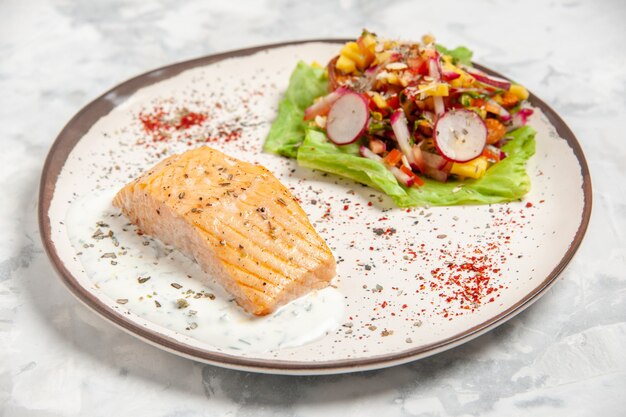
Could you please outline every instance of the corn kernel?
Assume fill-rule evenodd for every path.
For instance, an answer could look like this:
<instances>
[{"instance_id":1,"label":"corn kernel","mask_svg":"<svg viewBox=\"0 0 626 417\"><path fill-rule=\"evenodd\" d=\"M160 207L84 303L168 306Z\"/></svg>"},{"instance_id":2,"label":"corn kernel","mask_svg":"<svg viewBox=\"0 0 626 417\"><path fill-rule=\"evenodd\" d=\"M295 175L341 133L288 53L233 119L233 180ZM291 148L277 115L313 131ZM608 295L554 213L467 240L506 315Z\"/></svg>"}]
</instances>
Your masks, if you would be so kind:
<instances>
[{"instance_id":1,"label":"corn kernel","mask_svg":"<svg viewBox=\"0 0 626 417\"><path fill-rule=\"evenodd\" d=\"M520 85L516 84L512 84L509 90L509 92L513 94L519 98L520 100L524 100L528 99L529 95L529 93L527 89Z\"/></svg>"},{"instance_id":2,"label":"corn kernel","mask_svg":"<svg viewBox=\"0 0 626 417\"><path fill-rule=\"evenodd\" d=\"M372 99L376 105L379 109L384 109L388 107L386 100L378 93L374 91L371 95Z\"/></svg>"},{"instance_id":3,"label":"corn kernel","mask_svg":"<svg viewBox=\"0 0 626 417\"><path fill-rule=\"evenodd\" d=\"M474 82L474 78L465 71L454 65L450 62L446 62L444 59L444 63L443 67L444 71L449 72L454 72L460 74L460 77L450 81L450 85L455 88L467 88L471 87Z\"/></svg>"},{"instance_id":4,"label":"corn kernel","mask_svg":"<svg viewBox=\"0 0 626 417\"><path fill-rule=\"evenodd\" d=\"M388 50L392 49L397 46L397 43L395 41L387 40L384 43L384 49Z\"/></svg>"},{"instance_id":5,"label":"corn kernel","mask_svg":"<svg viewBox=\"0 0 626 417\"><path fill-rule=\"evenodd\" d=\"M431 44L435 42L435 39L433 35L429 34L426 34L422 36L422 40L423 44Z\"/></svg>"},{"instance_id":6,"label":"corn kernel","mask_svg":"<svg viewBox=\"0 0 626 417\"><path fill-rule=\"evenodd\" d=\"M382 64L386 62L390 59L391 55L391 53L387 51L383 51L385 52L376 53L376 58L375 56L374 64L378 65Z\"/></svg>"},{"instance_id":7,"label":"corn kernel","mask_svg":"<svg viewBox=\"0 0 626 417\"><path fill-rule=\"evenodd\" d=\"M388 73L387 77L386 75L386 80L389 84L401 86L404 86L402 80L394 73Z\"/></svg>"},{"instance_id":8,"label":"corn kernel","mask_svg":"<svg viewBox=\"0 0 626 417\"><path fill-rule=\"evenodd\" d=\"M350 59L343 55L340 55L339 58L336 63L336 68L343 72L344 74L348 74L352 73L356 71L356 66L354 62Z\"/></svg>"},{"instance_id":9,"label":"corn kernel","mask_svg":"<svg viewBox=\"0 0 626 417\"><path fill-rule=\"evenodd\" d=\"M369 34L367 34L361 38L361 42L364 47L368 49L373 53L374 53L376 45L377 42L375 37L371 34L367 33Z\"/></svg>"},{"instance_id":10,"label":"corn kernel","mask_svg":"<svg viewBox=\"0 0 626 417\"><path fill-rule=\"evenodd\" d=\"M349 42L341 49L341 55L346 57L353 61L358 69L364 69L368 64L368 59L365 53L364 53L356 42Z\"/></svg>"},{"instance_id":11,"label":"corn kernel","mask_svg":"<svg viewBox=\"0 0 626 417\"><path fill-rule=\"evenodd\" d=\"M427 89L421 93L425 96L448 96L449 94L448 84L444 83L437 83L433 85L429 84L425 84L419 85L419 89Z\"/></svg>"},{"instance_id":12,"label":"corn kernel","mask_svg":"<svg viewBox=\"0 0 626 417\"><path fill-rule=\"evenodd\" d=\"M482 177L485 173L489 165L487 158L483 156L480 156L470 161L463 163L453 163L450 173L454 174L464 178L472 178L477 179Z\"/></svg>"}]
</instances>

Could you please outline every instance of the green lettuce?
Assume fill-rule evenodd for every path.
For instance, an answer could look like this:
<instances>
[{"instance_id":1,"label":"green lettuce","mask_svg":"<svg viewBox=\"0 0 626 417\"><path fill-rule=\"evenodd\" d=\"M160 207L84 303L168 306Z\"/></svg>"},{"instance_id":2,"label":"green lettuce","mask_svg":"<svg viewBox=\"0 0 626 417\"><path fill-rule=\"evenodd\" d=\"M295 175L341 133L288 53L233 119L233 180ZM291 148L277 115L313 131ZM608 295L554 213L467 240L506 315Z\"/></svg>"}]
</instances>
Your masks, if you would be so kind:
<instances>
[{"instance_id":1,"label":"green lettuce","mask_svg":"<svg viewBox=\"0 0 626 417\"><path fill-rule=\"evenodd\" d=\"M425 184L419 188L402 186L385 166L378 162L361 157L358 151L360 143L344 146L337 146L327 139L324 133L309 126L303 119L304 110L318 97L327 93L327 83L323 69L315 68L300 62L294 71L284 98L280 103L278 115L272 126L264 147L265 151L297 159L299 165L343 176L377 189L390 196L399 207L421 206L426 205L435 206L469 204L488 204L518 200L530 190L530 179L525 170L526 161L535 153L535 131L527 125L510 133L512 140L502 148L507 154L507 158L489 168L483 177L476 180L450 181L445 184L425 178Z\"/></svg>"},{"instance_id":2,"label":"green lettuce","mask_svg":"<svg viewBox=\"0 0 626 417\"><path fill-rule=\"evenodd\" d=\"M297 156L298 149L304 138L307 126L303 119L305 109L312 104L314 98L327 94L327 79L323 68L310 66L303 62L299 62L291 75L289 85L284 97L279 104L278 115L272 126L264 144L264 151L293 158Z\"/></svg>"},{"instance_id":3,"label":"green lettuce","mask_svg":"<svg viewBox=\"0 0 626 417\"><path fill-rule=\"evenodd\" d=\"M473 55L472 51L466 47L462 46L457 47L454 49L450 50L440 44L434 45L438 51L442 54L451 56L455 64L463 64L468 66L472 65L471 59Z\"/></svg>"}]
</instances>

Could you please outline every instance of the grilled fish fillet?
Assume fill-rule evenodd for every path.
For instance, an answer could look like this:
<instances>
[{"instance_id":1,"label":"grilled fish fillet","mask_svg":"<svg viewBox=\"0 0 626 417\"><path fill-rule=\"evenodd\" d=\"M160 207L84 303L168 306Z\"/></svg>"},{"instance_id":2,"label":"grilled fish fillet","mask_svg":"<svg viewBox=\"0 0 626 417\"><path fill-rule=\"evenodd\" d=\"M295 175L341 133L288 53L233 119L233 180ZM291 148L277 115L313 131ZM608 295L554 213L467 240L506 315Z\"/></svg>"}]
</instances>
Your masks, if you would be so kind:
<instances>
[{"instance_id":1,"label":"grilled fish fillet","mask_svg":"<svg viewBox=\"0 0 626 417\"><path fill-rule=\"evenodd\" d=\"M264 167L237 160L209 147L204 146L165 159L120 190L112 202L144 232L176 247L199 264L202 269L230 293L241 307L254 315L266 315L292 300L313 290L325 287L335 274L336 263L327 245L310 224L306 215L289 191Z\"/></svg>"}]
</instances>

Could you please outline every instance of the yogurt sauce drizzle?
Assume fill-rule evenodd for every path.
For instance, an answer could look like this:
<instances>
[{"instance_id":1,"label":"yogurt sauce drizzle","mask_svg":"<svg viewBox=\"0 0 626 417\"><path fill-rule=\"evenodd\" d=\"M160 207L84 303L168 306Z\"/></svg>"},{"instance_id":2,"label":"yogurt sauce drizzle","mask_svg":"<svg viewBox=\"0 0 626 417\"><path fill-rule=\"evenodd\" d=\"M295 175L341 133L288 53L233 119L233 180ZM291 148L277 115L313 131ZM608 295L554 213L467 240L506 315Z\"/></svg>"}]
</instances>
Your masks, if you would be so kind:
<instances>
[{"instance_id":1,"label":"yogurt sauce drizzle","mask_svg":"<svg viewBox=\"0 0 626 417\"><path fill-rule=\"evenodd\" d=\"M253 317L245 312L217 285L213 283L194 261L155 239L137 234L136 228L110 204L115 191L110 191L83 197L72 204L65 222L70 240L86 273L101 293L118 302L120 309L127 309L153 323L188 336L217 348L253 352L262 352L303 345L323 336L339 327L344 314L344 300L339 291L331 287L311 293L294 301L265 317Z\"/></svg>"}]
</instances>

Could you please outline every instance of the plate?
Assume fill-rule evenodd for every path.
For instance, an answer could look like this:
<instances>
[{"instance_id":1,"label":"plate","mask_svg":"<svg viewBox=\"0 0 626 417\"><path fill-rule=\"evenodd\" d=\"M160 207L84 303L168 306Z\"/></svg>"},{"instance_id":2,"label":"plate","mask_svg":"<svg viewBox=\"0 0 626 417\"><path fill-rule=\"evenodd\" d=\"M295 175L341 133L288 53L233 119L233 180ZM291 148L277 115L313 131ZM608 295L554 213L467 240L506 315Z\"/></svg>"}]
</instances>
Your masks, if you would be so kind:
<instances>
[{"instance_id":1,"label":"plate","mask_svg":"<svg viewBox=\"0 0 626 417\"><path fill-rule=\"evenodd\" d=\"M40 190L39 221L44 248L65 285L87 307L125 331L160 348L197 360L224 367L267 373L300 374L330 374L381 368L416 360L467 342L515 316L545 293L572 258L584 235L591 213L591 182L585 158L573 133L553 110L531 93L530 102L537 110L529 122L537 131L537 151L528 166L533 188L523 201L487 206L399 209L381 193L348 180L298 167L293 161L260 151L293 68L299 60L325 62L338 51L338 40L284 43L218 54L157 69L120 84L86 106L66 125L52 146L44 167ZM109 204L114 191L164 157L205 143L238 158L263 164L294 192L319 234L326 239L338 262L338 274L331 287L298 300L267 318L251 318L241 311L191 262L176 251L138 233Z\"/></svg>"}]
</instances>

